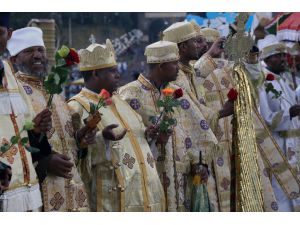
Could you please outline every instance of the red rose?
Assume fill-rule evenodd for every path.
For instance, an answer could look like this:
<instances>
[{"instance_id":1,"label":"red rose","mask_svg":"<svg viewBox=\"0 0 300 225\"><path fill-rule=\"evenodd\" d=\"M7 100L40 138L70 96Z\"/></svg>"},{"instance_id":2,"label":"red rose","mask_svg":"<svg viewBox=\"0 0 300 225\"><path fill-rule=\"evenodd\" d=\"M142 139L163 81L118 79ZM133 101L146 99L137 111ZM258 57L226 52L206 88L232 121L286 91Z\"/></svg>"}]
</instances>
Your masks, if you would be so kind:
<instances>
[{"instance_id":1,"label":"red rose","mask_svg":"<svg viewBox=\"0 0 300 225\"><path fill-rule=\"evenodd\" d=\"M275 76L272 74L267 74L266 79L267 81L271 81L275 80Z\"/></svg>"},{"instance_id":2,"label":"red rose","mask_svg":"<svg viewBox=\"0 0 300 225\"><path fill-rule=\"evenodd\" d=\"M289 66L289 67L293 67L294 63L294 60L292 55L288 54L287 55L287 62Z\"/></svg>"},{"instance_id":3,"label":"red rose","mask_svg":"<svg viewBox=\"0 0 300 225\"><path fill-rule=\"evenodd\" d=\"M112 104L112 99L111 98L107 98L105 101L105 105L107 106Z\"/></svg>"},{"instance_id":4,"label":"red rose","mask_svg":"<svg viewBox=\"0 0 300 225\"><path fill-rule=\"evenodd\" d=\"M75 64L78 64L80 60L79 61L79 57L77 53L74 49L70 49L69 53L65 59L65 61L67 66L71 66Z\"/></svg>"},{"instance_id":5,"label":"red rose","mask_svg":"<svg viewBox=\"0 0 300 225\"><path fill-rule=\"evenodd\" d=\"M174 98L177 99L183 96L183 91L180 87L179 89L176 89L173 94Z\"/></svg>"},{"instance_id":6,"label":"red rose","mask_svg":"<svg viewBox=\"0 0 300 225\"><path fill-rule=\"evenodd\" d=\"M230 101L235 101L237 98L238 94L237 90L236 90L233 88L231 88L228 93L227 96Z\"/></svg>"},{"instance_id":7,"label":"red rose","mask_svg":"<svg viewBox=\"0 0 300 225\"><path fill-rule=\"evenodd\" d=\"M99 94L99 96L105 100L109 98L110 98L110 93L106 90L104 89L103 88Z\"/></svg>"},{"instance_id":8,"label":"red rose","mask_svg":"<svg viewBox=\"0 0 300 225\"><path fill-rule=\"evenodd\" d=\"M70 59L66 58L65 59L66 65L68 66L72 66L73 64L73 63Z\"/></svg>"},{"instance_id":9,"label":"red rose","mask_svg":"<svg viewBox=\"0 0 300 225\"><path fill-rule=\"evenodd\" d=\"M68 56L72 61L74 63L78 64L80 60L79 61L79 56L75 50L71 48Z\"/></svg>"}]
</instances>

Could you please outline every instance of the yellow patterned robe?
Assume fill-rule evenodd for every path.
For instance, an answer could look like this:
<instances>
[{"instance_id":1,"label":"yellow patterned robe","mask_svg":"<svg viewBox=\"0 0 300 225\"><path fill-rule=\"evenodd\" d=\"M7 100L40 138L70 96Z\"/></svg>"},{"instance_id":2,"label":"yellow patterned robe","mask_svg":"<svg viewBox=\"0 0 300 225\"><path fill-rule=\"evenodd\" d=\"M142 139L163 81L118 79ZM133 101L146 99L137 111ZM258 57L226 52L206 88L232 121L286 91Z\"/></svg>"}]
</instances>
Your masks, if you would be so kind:
<instances>
[{"instance_id":1,"label":"yellow patterned robe","mask_svg":"<svg viewBox=\"0 0 300 225\"><path fill-rule=\"evenodd\" d=\"M204 97L205 93L204 87L197 81L196 77L196 73L194 69L191 65L187 66L179 63L180 68L177 79L173 83L178 86L184 89L189 96L198 107L203 115L207 120L211 126L213 132L218 124L218 118L219 117L218 110L220 109L210 108L205 105L205 101ZM218 195L219 199L220 211L230 211L230 174L229 165L228 161L223 159L228 158L228 152L224 150L222 154L221 154L213 160L213 164L217 185ZM219 135L215 133L216 136Z\"/></svg>"},{"instance_id":2,"label":"yellow patterned robe","mask_svg":"<svg viewBox=\"0 0 300 225\"><path fill-rule=\"evenodd\" d=\"M195 70L196 74L196 81L200 83L203 83L203 80L212 72L216 69L221 69L226 66L227 66L228 62L227 60L220 58L213 58L207 54L204 54L200 59L196 61L196 62L193 66Z\"/></svg>"},{"instance_id":3,"label":"yellow patterned robe","mask_svg":"<svg viewBox=\"0 0 300 225\"><path fill-rule=\"evenodd\" d=\"M276 142L272 137L267 127L262 118L259 114L256 108L253 108L254 114L253 116L256 133L257 141L259 152L259 164L260 168L264 202L264 207L265 211L278 211L279 209L277 202L275 198L272 186L270 182L270 176L275 175L276 179L280 180L279 182L284 183L284 192L294 198L299 192L299 182L295 175L291 171L291 169L285 158L283 158L279 147ZM227 93L233 86L233 82L231 78L231 68L229 66L222 69L215 70L204 80L203 85L206 91L205 100L206 98L206 103L210 108L221 109L223 105L227 100ZM219 146L229 152L231 151L231 137L232 129L230 117L227 117L219 120L219 124L214 131L219 141ZM260 82L252 82L252 84L262 85ZM225 160L230 162L230 157ZM254 89L255 91L258 87L257 85ZM255 96L256 92L251 94ZM256 99L257 103L258 99Z\"/></svg>"},{"instance_id":4,"label":"yellow patterned robe","mask_svg":"<svg viewBox=\"0 0 300 225\"><path fill-rule=\"evenodd\" d=\"M2 197L5 198L3 207L4 211L11 211L15 212L20 211L37 211L42 205L42 201L37 176L32 161L31 155L22 145L18 144L13 146L5 153L0 152L0 161L11 167L12 172L12 176L8 190L3 193ZM27 108L27 112L18 112L14 111L9 114L0 113L0 144L2 145L9 142L12 136L19 134L24 124L25 119L32 120L30 113ZM19 102L22 98L18 90L18 87L9 65L7 62L3 62L5 70L5 76L8 86L6 89L0 87L0 96L1 108L5 108L10 111L12 110L11 101L15 101L19 96L17 102L19 104L23 102ZM23 132L20 136L27 137L27 133ZM13 100L9 100L12 96ZM9 96L9 94L13 95Z\"/></svg>"},{"instance_id":5,"label":"yellow patterned robe","mask_svg":"<svg viewBox=\"0 0 300 225\"><path fill-rule=\"evenodd\" d=\"M160 154L156 158L157 167L166 193L168 211L190 211L191 185L190 164L198 163L200 150L202 151L203 161L211 167L211 158L214 153L214 147L217 143L216 139L203 115L187 94L185 93L183 97L179 99L181 104L180 107L176 108L173 117L177 120L171 137L165 147L165 160L161 160L161 151L160 146L155 146ZM119 92L122 98L126 100L135 111L141 115L144 123L148 126L152 124L149 120L149 117L154 116L158 118L161 109L157 108L156 101L162 97L158 89L154 86L141 74L137 81L132 82L120 88ZM208 191L210 200L216 212L219 210L219 205L214 175L210 169L210 175L208 181ZM179 87L172 84L167 86L177 90Z\"/></svg>"},{"instance_id":6,"label":"yellow patterned robe","mask_svg":"<svg viewBox=\"0 0 300 225\"><path fill-rule=\"evenodd\" d=\"M145 127L139 115L131 109L131 107L117 95L112 96L113 103L105 108L103 106L99 111L103 114L101 120L98 125L99 131L96 137L96 144L90 146L86 158L80 160L80 173L88 191L92 211L165 211L165 199L163 189L158 176L155 163L149 146L144 135ZM89 107L89 101L97 104L99 100L99 96L95 93L85 88L83 88L79 94L70 99L69 106L84 119L88 117ZM114 129L114 132L121 132L124 128L129 129L124 138L118 141L108 141L103 139L102 132L103 128L112 124L119 124L118 128Z\"/></svg>"},{"instance_id":7,"label":"yellow patterned robe","mask_svg":"<svg viewBox=\"0 0 300 225\"><path fill-rule=\"evenodd\" d=\"M42 190L44 210L47 211L88 211L89 209L86 191L77 170L76 165L72 169L73 179L66 179L48 174L42 184ZM76 149L77 149L74 137L74 131L70 115L70 111L62 96L55 95L53 101L52 110L52 129L47 134L48 141L52 148L52 151L66 155L71 158L71 162L75 163L77 156ZM19 86L21 92L28 105L36 115L37 114L42 111L46 106L48 98L41 82L34 77L18 72L16 76Z\"/></svg>"}]
</instances>

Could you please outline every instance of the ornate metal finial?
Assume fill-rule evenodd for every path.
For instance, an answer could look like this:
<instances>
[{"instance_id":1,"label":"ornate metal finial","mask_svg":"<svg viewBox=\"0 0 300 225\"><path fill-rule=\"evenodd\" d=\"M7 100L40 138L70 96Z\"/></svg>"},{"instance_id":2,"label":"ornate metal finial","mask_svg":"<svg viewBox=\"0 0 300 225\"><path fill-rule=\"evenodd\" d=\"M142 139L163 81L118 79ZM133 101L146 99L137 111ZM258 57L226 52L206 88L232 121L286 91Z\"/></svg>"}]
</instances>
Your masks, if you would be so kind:
<instances>
[{"instance_id":1,"label":"ornate metal finial","mask_svg":"<svg viewBox=\"0 0 300 225\"><path fill-rule=\"evenodd\" d=\"M89 38L89 40L91 44L95 44L96 42L96 36L95 38L94 34L91 34Z\"/></svg>"},{"instance_id":2,"label":"ornate metal finial","mask_svg":"<svg viewBox=\"0 0 300 225\"><path fill-rule=\"evenodd\" d=\"M158 35L159 35L159 40L162 41L163 41L163 37L164 37L163 31L160 31Z\"/></svg>"},{"instance_id":3,"label":"ornate metal finial","mask_svg":"<svg viewBox=\"0 0 300 225\"><path fill-rule=\"evenodd\" d=\"M239 13L239 14L236 19L237 23L237 33L232 36L229 36L225 44L225 51L227 54L230 60L233 60L236 64L242 61L242 60L249 52L253 45L253 40L250 34L246 34L245 31L245 25L250 14L246 13Z\"/></svg>"},{"instance_id":4,"label":"ornate metal finial","mask_svg":"<svg viewBox=\"0 0 300 225\"><path fill-rule=\"evenodd\" d=\"M209 28L211 24L211 20L209 19L208 18L207 27Z\"/></svg>"}]
</instances>

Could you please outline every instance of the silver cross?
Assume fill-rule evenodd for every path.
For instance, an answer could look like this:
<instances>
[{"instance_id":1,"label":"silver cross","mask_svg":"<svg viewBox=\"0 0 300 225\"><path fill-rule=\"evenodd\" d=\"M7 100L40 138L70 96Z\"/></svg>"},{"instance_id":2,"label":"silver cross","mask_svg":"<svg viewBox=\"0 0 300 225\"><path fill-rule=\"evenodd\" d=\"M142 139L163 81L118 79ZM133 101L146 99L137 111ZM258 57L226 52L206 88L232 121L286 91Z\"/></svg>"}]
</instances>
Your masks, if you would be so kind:
<instances>
[{"instance_id":1,"label":"silver cross","mask_svg":"<svg viewBox=\"0 0 300 225\"><path fill-rule=\"evenodd\" d=\"M89 40L91 44L95 44L96 42L96 36L95 38L94 34L91 34L89 38Z\"/></svg>"}]
</instances>

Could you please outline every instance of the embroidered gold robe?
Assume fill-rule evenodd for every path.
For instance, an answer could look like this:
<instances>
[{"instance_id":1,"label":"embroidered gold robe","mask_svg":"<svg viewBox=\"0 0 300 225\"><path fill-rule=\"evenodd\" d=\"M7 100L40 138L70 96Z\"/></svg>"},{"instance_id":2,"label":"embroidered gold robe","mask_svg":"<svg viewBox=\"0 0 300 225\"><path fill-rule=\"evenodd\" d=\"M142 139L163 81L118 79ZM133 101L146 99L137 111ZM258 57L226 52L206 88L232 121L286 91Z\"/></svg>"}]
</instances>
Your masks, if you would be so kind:
<instances>
[{"instance_id":1,"label":"embroidered gold robe","mask_svg":"<svg viewBox=\"0 0 300 225\"><path fill-rule=\"evenodd\" d=\"M10 166L12 173L9 189L3 193L3 210L16 212L21 211L37 211L42 205L42 200L36 173L32 161L31 155L20 143L12 146L9 150L4 153L0 152L0 161ZM2 145L9 142L11 137L19 134L23 127L25 119L32 120L29 110L26 107L24 112L23 107L14 107L13 105L17 104L19 105L25 104L18 90L18 87L9 65L7 62L3 62L5 71L5 78L8 85L5 89L0 87L0 98L1 106L6 112L0 113L0 144ZM20 137L27 137L27 133L23 132Z\"/></svg>"},{"instance_id":2,"label":"embroidered gold robe","mask_svg":"<svg viewBox=\"0 0 300 225\"><path fill-rule=\"evenodd\" d=\"M217 141L207 122L198 108L185 92L184 95L180 100L180 107L176 108L173 116L176 120L176 125L174 128L173 133L165 147L165 160L161 160L161 150L159 145L151 147L158 148L159 153L156 159L159 174L166 193L168 211L190 211L191 195L191 184L190 165L199 162L199 155L201 150L204 161L211 168L211 159L214 152ZM154 86L141 74L137 81L132 82L120 88L119 92L122 98L126 100L135 111L141 115L144 123L148 126L152 124L149 120L149 117L153 117L158 118L161 109L156 106L156 101L162 98L159 90ZM214 174L210 168L210 175L207 184L209 197L215 211L219 211L219 205ZM176 89L180 88L172 83L167 86ZM155 140L153 144L155 145Z\"/></svg>"},{"instance_id":3,"label":"embroidered gold robe","mask_svg":"<svg viewBox=\"0 0 300 225\"><path fill-rule=\"evenodd\" d=\"M216 69L221 69L227 65L228 63L228 61L224 59L220 58L213 58L209 55L208 54L204 54L199 60L197 60L193 66L195 70L196 74L196 81L200 83L202 83L205 78L212 72Z\"/></svg>"},{"instance_id":4,"label":"embroidered gold robe","mask_svg":"<svg viewBox=\"0 0 300 225\"><path fill-rule=\"evenodd\" d=\"M204 87L197 80L195 71L191 65L187 66L179 63L180 68L177 79L172 83L184 89L189 96L198 107L203 115L207 119L213 131L216 126L217 127L219 114L218 113L218 109L212 108L205 106L205 101L204 97L205 93ZM228 161L223 159L225 159L228 157L228 152L224 151L223 153L219 153L217 157L213 161L214 172L216 177L218 194L219 199L220 211L229 211L230 209L230 174Z\"/></svg>"},{"instance_id":5,"label":"embroidered gold robe","mask_svg":"<svg viewBox=\"0 0 300 225\"><path fill-rule=\"evenodd\" d=\"M259 164L260 168L264 202L264 207L265 211L278 211L279 207L274 195L273 189L270 180L272 173L281 184L286 195L295 198L296 193L299 193L299 182L286 160L279 151L281 151L275 140L272 137L266 125L258 112L257 108L253 108L253 116L256 135L259 152ZM233 86L233 82L231 78L231 67L229 66L222 69L215 70L204 80L203 85L206 91L205 100L206 98L206 103L210 108L221 109L223 105L227 100L227 93ZM219 141L219 146L229 153L231 150L231 137L232 129L230 120L232 119L229 116L220 120L218 125L214 131ZM257 97L256 91L262 83L260 82L255 82L251 77L252 85L253 83L252 95ZM256 98L256 103L258 103L260 99ZM230 157L225 160L230 162ZM257 80L255 75L253 79Z\"/></svg>"},{"instance_id":6,"label":"embroidered gold robe","mask_svg":"<svg viewBox=\"0 0 300 225\"><path fill-rule=\"evenodd\" d=\"M101 120L98 124L99 131L96 137L96 144L89 146L86 158L80 160L80 173L88 191L92 211L165 211L165 199L163 189L158 176L155 163L151 151L144 134L145 128L140 116L135 112L131 108L126 102L120 99L118 95L113 95L112 99L113 103L105 108L100 108L99 111L102 115ZM83 88L79 94L70 99L69 104L74 111L79 114L82 120L88 117L90 109L89 102L97 104L99 100L99 96L95 93L85 88ZM120 141L108 141L103 139L102 132L103 128L112 124L119 124L118 128L114 129L114 132L119 133L125 128L128 130L125 136Z\"/></svg>"},{"instance_id":7,"label":"embroidered gold robe","mask_svg":"<svg viewBox=\"0 0 300 225\"><path fill-rule=\"evenodd\" d=\"M89 209L86 192L83 184L75 165L71 172L73 175L72 179L66 179L48 174L42 184L42 190L44 210L47 211L88 211ZM62 97L55 94L51 111L52 111L52 129L47 134L48 141L54 152L66 155L71 158L71 162L75 164L77 157L77 148L74 136L74 131L68 106ZM19 86L21 92L28 105L32 110L34 114L37 114L43 110L46 106L48 98L41 82L34 77L18 72L16 76Z\"/></svg>"}]
</instances>

